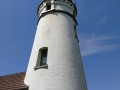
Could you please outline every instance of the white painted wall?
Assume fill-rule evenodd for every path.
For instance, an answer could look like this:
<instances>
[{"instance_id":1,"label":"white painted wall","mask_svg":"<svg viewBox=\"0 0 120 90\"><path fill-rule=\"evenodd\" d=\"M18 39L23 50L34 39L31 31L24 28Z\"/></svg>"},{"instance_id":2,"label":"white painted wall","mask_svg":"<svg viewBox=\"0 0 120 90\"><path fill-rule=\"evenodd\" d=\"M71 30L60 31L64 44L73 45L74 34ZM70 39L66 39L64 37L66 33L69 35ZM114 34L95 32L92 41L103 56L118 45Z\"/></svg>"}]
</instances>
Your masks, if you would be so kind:
<instances>
[{"instance_id":1,"label":"white painted wall","mask_svg":"<svg viewBox=\"0 0 120 90\"><path fill-rule=\"evenodd\" d=\"M26 75L25 80L25 85L26 83L29 87L29 90L87 90L83 71L81 58L79 50L78 42L75 37L75 32L74 27L75 23L73 19L68 15L64 13L58 12L53 13L55 14L48 14L40 19L38 25L34 42L30 58ZM34 70L35 65L36 66L38 54L39 49L43 48L41 47L48 47L48 56L47 60L48 68L49 69L41 68L37 70Z\"/></svg>"}]
</instances>

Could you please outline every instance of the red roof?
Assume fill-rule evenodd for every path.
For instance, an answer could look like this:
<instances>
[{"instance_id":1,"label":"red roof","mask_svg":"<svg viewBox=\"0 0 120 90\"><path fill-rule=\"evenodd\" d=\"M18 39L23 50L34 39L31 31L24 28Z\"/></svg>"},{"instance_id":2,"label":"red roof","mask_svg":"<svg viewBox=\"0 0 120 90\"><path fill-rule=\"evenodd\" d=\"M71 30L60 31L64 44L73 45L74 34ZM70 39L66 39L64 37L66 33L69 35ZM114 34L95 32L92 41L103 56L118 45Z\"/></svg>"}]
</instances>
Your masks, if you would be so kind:
<instances>
[{"instance_id":1,"label":"red roof","mask_svg":"<svg viewBox=\"0 0 120 90\"><path fill-rule=\"evenodd\" d=\"M14 74L2 76L0 76L0 90L28 90L28 87L24 84L25 72L21 72L21 73Z\"/></svg>"}]
</instances>

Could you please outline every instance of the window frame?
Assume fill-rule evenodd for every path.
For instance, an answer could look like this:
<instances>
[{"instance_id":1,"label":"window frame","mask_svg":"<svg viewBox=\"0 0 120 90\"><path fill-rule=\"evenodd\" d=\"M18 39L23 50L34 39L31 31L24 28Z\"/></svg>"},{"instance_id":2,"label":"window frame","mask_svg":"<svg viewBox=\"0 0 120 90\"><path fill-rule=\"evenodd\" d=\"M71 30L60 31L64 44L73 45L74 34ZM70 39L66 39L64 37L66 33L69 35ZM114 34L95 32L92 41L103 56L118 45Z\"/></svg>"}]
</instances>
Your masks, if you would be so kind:
<instances>
[{"instance_id":1,"label":"window frame","mask_svg":"<svg viewBox=\"0 0 120 90\"><path fill-rule=\"evenodd\" d=\"M44 65L40 64L42 63L42 57L41 59L42 51L46 49L47 49L47 58L48 56L48 47L44 47L40 49L39 49L38 53L36 67L35 65L34 70L36 70L42 68L46 68L47 70L48 66L47 61L46 59L46 64Z\"/></svg>"}]
</instances>

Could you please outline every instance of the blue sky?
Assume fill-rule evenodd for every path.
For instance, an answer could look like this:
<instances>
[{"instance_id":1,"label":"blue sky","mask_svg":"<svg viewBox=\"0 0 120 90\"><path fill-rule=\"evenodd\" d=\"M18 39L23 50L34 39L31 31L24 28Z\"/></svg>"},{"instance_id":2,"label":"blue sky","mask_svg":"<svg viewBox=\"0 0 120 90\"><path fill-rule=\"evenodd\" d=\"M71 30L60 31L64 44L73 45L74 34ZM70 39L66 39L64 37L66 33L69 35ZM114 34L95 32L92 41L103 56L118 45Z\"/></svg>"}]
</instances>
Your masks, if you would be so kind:
<instances>
[{"instance_id":1,"label":"blue sky","mask_svg":"<svg viewBox=\"0 0 120 90\"><path fill-rule=\"evenodd\" d=\"M80 40L80 45L83 63L85 72L88 89L89 90L120 90L120 0L76 0L77 10L78 8L78 14L77 18L78 24L77 28L78 36ZM38 16L37 18L37 8L39 4L40 0L0 0L0 76L19 72L26 71L27 66L31 51L34 38L36 30Z\"/></svg>"}]
</instances>

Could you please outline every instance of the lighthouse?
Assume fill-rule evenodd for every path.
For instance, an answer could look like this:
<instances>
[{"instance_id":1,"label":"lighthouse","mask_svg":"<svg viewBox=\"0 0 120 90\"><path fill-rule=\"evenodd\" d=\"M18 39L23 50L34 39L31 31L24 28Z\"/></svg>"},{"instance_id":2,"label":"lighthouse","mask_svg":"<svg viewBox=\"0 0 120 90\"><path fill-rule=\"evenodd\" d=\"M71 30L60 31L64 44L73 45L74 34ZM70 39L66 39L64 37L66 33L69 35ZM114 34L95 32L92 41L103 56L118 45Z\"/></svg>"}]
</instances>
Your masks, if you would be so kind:
<instances>
[{"instance_id":1,"label":"lighthouse","mask_svg":"<svg viewBox=\"0 0 120 90\"><path fill-rule=\"evenodd\" d=\"M29 88L29 90L87 90L82 62L82 61L79 48L79 41L77 37L76 29L77 23L76 19L77 13L77 9L75 5L72 0L43 0L38 7L37 13L39 18L38 21L36 33L29 61L24 82Z\"/></svg>"}]
</instances>

